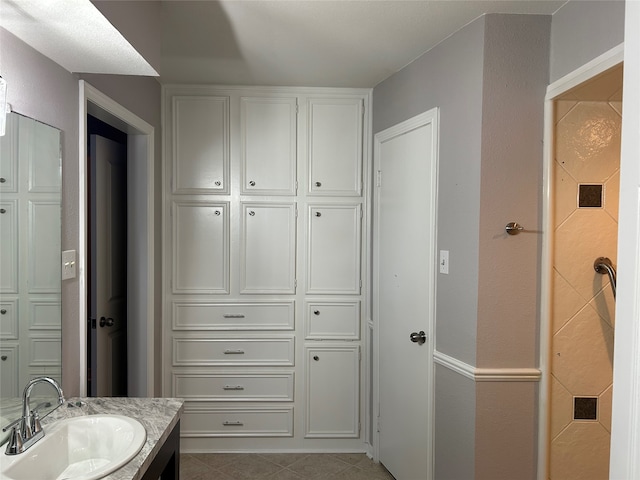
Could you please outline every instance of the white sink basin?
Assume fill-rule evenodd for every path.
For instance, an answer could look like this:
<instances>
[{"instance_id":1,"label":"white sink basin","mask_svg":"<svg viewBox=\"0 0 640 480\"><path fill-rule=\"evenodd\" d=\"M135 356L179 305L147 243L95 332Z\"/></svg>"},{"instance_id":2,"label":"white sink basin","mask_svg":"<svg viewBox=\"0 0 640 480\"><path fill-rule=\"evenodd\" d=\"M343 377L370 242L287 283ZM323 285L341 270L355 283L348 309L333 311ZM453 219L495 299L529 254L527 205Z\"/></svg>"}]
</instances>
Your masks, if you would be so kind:
<instances>
[{"instance_id":1,"label":"white sink basin","mask_svg":"<svg viewBox=\"0 0 640 480\"><path fill-rule=\"evenodd\" d=\"M129 417L117 415L90 415L62 420L44 428L45 436L25 452L17 455L8 456L3 451L0 457L0 478L8 480L92 480L101 478L118 469L128 462L140 451L146 440L146 431L140 422Z\"/></svg>"}]
</instances>

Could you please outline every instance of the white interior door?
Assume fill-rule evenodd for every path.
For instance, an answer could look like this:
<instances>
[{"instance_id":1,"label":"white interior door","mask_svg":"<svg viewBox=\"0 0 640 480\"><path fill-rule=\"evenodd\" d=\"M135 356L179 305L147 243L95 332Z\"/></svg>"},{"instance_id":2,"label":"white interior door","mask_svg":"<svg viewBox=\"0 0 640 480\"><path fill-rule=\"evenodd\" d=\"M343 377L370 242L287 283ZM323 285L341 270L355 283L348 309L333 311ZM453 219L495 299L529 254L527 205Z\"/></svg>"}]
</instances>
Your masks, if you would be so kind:
<instances>
[{"instance_id":1,"label":"white interior door","mask_svg":"<svg viewBox=\"0 0 640 480\"><path fill-rule=\"evenodd\" d=\"M92 252L92 272L91 276L92 292L92 318L97 320L94 332L92 371L92 396L117 396L126 395L127 377L126 373L127 345L126 293L127 289L126 254L127 225L126 208L126 147L106 138L96 135L90 135L90 154L92 165L91 246Z\"/></svg>"},{"instance_id":2,"label":"white interior door","mask_svg":"<svg viewBox=\"0 0 640 480\"><path fill-rule=\"evenodd\" d=\"M376 220L374 239L374 317L377 323L379 380L378 459L399 480L428 479L432 477L432 362L433 339L432 333L435 293L435 258L437 143L437 111L435 109L375 135L375 167L377 175Z\"/></svg>"}]
</instances>

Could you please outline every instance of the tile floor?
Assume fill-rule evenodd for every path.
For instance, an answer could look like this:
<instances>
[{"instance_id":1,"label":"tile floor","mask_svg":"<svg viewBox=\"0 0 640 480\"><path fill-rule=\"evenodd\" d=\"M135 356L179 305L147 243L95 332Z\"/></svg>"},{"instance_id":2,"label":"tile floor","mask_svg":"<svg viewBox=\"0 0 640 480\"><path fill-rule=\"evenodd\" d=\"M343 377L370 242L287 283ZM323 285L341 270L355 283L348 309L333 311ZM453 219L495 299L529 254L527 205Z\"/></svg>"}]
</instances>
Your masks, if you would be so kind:
<instances>
[{"instance_id":1,"label":"tile floor","mask_svg":"<svg viewBox=\"0 0 640 480\"><path fill-rule=\"evenodd\" d=\"M375 463L363 454L316 454L296 453L274 454L207 454L182 454L180 462L181 480L238 480L253 479L292 480L338 480L393 480L393 476L381 465Z\"/></svg>"}]
</instances>

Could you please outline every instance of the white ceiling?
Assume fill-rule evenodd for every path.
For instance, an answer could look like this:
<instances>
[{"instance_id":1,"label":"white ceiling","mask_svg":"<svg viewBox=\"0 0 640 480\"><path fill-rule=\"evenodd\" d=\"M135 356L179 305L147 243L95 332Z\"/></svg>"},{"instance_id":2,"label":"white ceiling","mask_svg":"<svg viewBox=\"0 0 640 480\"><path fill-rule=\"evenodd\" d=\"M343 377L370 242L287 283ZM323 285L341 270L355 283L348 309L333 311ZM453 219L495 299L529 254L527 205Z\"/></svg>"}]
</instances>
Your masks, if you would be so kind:
<instances>
[{"instance_id":1,"label":"white ceiling","mask_svg":"<svg viewBox=\"0 0 640 480\"><path fill-rule=\"evenodd\" d=\"M500 0L496 1L462 0L427 1L381 0L329 0L189 1L163 0L162 8L161 80L165 83L196 83L357 87L372 87L411 62L461 28L485 13L553 14L565 1Z\"/></svg>"},{"instance_id":2,"label":"white ceiling","mask_svg":"<svg viewBox=\"0 0 640 480\"><path fill-rule=\"evenodd\" d=\"M225 0L217 1L161 0L160 57L160 80L164 83L198 83L207 84L372 87L402 68L464 26L485 13L519 13L552 15L566 0L411 0ZM112 73L155 76L155 71L99 13L89 0L0 0L0 24L29 44L70 71L82 73ZM119 3L119 8L126 8L126 0Z\"/></svg>"},{"instance_id":3,"label":"white ceiling","mask_svg":"<svg viewBox=\"0 0 640 480\"><path fill-rule=\"evenodd\" d=\"M149 64L88 0L0 0L0 25L32 47L71 72L102 73L154 76L158 74Z\"/></svg>"}]
</instances>

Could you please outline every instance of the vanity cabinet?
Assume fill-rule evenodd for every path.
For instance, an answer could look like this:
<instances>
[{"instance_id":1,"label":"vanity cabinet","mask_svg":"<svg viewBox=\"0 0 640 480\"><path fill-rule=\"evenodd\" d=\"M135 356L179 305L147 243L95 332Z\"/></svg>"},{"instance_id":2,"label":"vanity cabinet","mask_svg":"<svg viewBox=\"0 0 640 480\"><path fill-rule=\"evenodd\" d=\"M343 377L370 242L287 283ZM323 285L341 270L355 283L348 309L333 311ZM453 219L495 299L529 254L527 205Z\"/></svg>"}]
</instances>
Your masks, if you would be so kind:
<instances>
[{"instance_id":1,"label":"vanity cabinet","mask_svg":"<svg viewBox=\"0 0 640 480\"><path fill-rule=\"evenodd\" d=\"M183 448L205 451L236 449L362 449L364 438L360 429L364 383L360 355L366 293L363 284L369 241L367 231L368 191L365 180L369 178L368 121L364 106L370 102L369 90L247 87L169 86L164 88L165 133L164 234L163 316L165 320L163 380L164 395L185 398L182 434Z\"/></svg>"}]
</instances>

